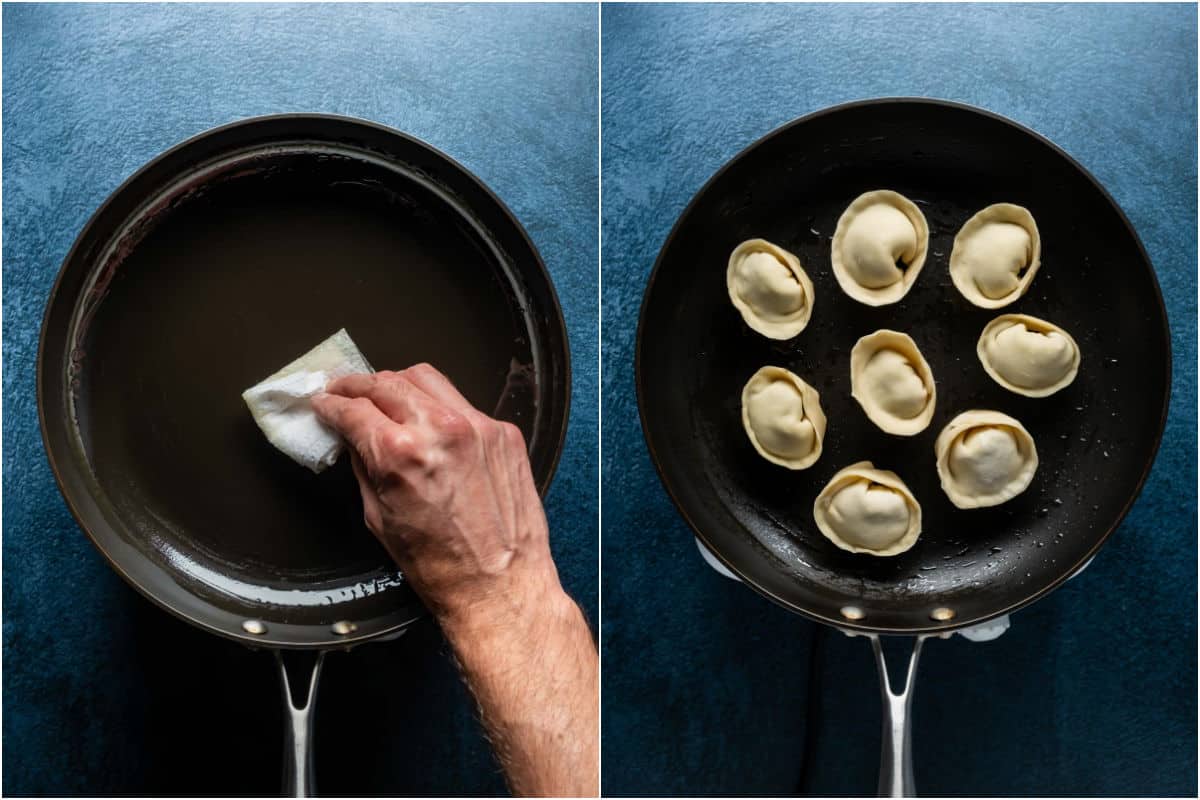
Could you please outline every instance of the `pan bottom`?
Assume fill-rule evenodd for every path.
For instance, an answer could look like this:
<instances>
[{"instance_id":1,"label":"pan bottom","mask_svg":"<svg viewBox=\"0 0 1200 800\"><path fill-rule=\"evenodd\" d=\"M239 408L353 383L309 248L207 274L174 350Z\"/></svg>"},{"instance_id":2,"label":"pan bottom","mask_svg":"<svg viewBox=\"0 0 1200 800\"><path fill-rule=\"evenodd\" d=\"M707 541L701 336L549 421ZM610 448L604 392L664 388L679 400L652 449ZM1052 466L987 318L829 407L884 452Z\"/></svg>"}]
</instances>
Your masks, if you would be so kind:
<instances>
[{"instance_id":1,"label":"pan bottom","mask_svg":"<svg viewBox=\"0 0 1200 800\"><path fill-rule=\"evenodd\" d=\"M1152 462L1162 431L1170 368L1166 320L1153 271L1128 222L1091 177L1054 146L1012 123L967 107L921 99L860 102L820 112L768 135L725 166L692 200L664 245L647 289L639 327L637 375L640 410L648 447L668 493L706 546L748 584L789 608L829 624L884 633L942 631L978 622L1026 604L1059 585L1094 554L1131 506ZM1028 207L1041 231L1044 264L1027 293L1005 309L1054 321L1077 338L1084 358L1076 381L1051 397L1035 399L1012 394L986 375L974 350L981 331L999 312L972 306L952 284L947 266L959 228L978 210L999 201ZM841 291L830 266L831 240L843 211L859 194L882 187L898 191L920 207L929 225L929 256L919 279L900 303L878 307L864 306ZM1035 439L1041 465L1027 490L999 507L956 509L943 492L935 467L934 442L943 425L967 409L995 409L1019 419ZM863 459L899 474L922 505L923 532L910 551L887 558L848 553L825 539L813 522L813 500L836 471ZM910 438L887 435L868 419L850 392L850 353L857 339L885 327L910 334L929 363L937 386L937 404L930 427ZM740 392L752 373L767 364L790 368L818 390L828 421L821 459L808 470L792 472L767 462L752 448L741 425ZM809 327L791 341L768 340L749 329L729 301L724 259L741 241L762 237L796 254L812 280L815 298Z\"/></svg>"},{"instance_id":2,"label":"pan bottom","mask_svg":"<svg viewBox=\"0 0 1200 800\"><path fill-rule=\"evenodd\" d=\"M390 560L363 525L358 489L347 459L315 476L275 450L256 427L239 394L245 389L344 326L376 369L400 369L423 360L438 365L480 409L503 414L531 437L536 413L531 335L502 258L472 226L470 219L428 185L366 160L284 153L255 161L256 166L164 205L158 214L129 227L139 238L107 266L94 305L84 311L77 335L74 405L84 449L99 489L138 547L196 583L192 590L300 610L383 593L401 583Z\"/></svg>"}]
</instances>

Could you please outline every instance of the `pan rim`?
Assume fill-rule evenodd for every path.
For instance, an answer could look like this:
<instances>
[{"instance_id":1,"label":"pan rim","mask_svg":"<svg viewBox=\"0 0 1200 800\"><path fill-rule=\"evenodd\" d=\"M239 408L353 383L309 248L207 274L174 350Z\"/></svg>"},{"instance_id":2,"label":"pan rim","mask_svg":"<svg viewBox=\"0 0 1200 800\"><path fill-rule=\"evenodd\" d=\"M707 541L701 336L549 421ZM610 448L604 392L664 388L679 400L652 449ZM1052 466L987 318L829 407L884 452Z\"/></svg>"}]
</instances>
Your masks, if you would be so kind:
<instances>
[{"instance_id":1,"label":"pan rim","mask_svg":"<svg viewBox=\"0 0 1200 800\"><path fill-rule=\"evenodd\" d=\"M814 621L843 630L866 634L905 635L945 634L984 623L1012 613L1045 597L1083 569L1099 551L1125 519L1141 492L1157 458L1168 417L1172 391L1173 359L1168 315L1157 274L1144 245L1125 212L1103 185L1081 164L1062 148L1045 136L999 113L961 102L928 97L904 96L888 96L855 100L822 108L775 127L740 150L711 175L695 193L678 216L659 251L644 289L635 339L634 376L639 418L643 439L660 482L675 508L699 541L742 583L783 608ZM1163 326L1160 331L1166 362L1164 399L1150 454L1130 495L1109 527L1080 558L1057 578L1020 600L980 616L938 624L932 623L900 629L874 626L866 623L833 618L790 602L760 585L721 552L687 510L667 477L662 460L648 432L642 364L643 335L648 315L649 300L665 257L690 214L715 184L748 155L769 141L809 122L849 110L893 105L922 105L972 113L1009 127L1046 147L1082 175L1117 214L1150 270L1153 293Z\"/></svg>"},{"instance_id":2,"label":"pan rim","mask_svg":"<svg viewBox=\"0 0 1200 800\"><path fill-rule=\"evenodd\" d=\"M549 327L562 331L563 416L557 431L549 435L551 452L545 480L538 487L541 496L547 495L561 459L570 422L572 377L569 335L557 290L539 250L513 212L486 183L451 156L415 136L375 121L347 115L301 111L245 117L200 131L157 153L119 183L90 214L61 262L43 310L36 356L36 401L42 448L61 495L74 521L111 568L129 585L159 608L201 630L252 646L282 649L345 649L368 641L390 638L427 616L428 611L419 603L407 613L397 612L374 616L372 620L399 616L404 618L368 632L338 636L336 641L302 642L275 635L277 628L313 630L321 625L272 623L266 634L258 635L222 628L166 601L128 571L91 530L64 479L64 468L52 448L48 432L46 350L52 309L57 305L69 267L92 231L116 201L153 169L208 138L235 130L281 123L305 124L330 123L364 128L427 152L480 191L532 255L536 279L540 279L549 294ZM209 600L201 600L206 605L217 607Z\"/></svg>"}]
</instances>

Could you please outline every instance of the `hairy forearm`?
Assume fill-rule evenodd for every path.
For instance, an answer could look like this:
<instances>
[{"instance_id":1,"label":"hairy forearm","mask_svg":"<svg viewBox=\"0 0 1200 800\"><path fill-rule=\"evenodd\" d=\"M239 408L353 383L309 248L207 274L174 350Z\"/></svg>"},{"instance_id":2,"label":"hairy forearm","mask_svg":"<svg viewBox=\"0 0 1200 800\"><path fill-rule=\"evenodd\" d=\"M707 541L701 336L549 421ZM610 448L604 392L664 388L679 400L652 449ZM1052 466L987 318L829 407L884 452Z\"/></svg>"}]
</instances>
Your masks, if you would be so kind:
<instances>
[{"instance_id":1,"label":"hairy forearm","mask_svg":"<svg viewBox=\"0 0 1200 800\"><path fill-rule=\"evenodd\" d=\"M594 642L580 608L563 592L556 579L506 594L491 605L474 607L469 613L442 616L441 622L467 682L480 707L482 720L515 795L552 796L596 796L598 792L598 657Z\"/></svg>"}]
</instances>

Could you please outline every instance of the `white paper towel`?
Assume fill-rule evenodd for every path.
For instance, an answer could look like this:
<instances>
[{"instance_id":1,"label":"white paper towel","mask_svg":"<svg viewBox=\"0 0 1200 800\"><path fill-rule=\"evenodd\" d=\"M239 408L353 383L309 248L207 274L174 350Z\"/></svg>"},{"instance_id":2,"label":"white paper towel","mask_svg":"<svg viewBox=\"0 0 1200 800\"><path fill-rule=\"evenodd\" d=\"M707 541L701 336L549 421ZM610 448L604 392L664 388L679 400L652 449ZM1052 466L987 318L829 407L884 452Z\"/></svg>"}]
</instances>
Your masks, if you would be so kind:
<instances>
[{"instance_id":1,"label":"white paper towel","mask_svg":"<svg viewBox=\"0 0 1200 800\"><path fill-rule=\"evenodd\" d=\"M310 398L323 390L328 383L343 376L374 371L345 330L341 329L322 343L261 382L243 392L242 396L257 424L274 446L298 463L317 473L336 462L342 450L342 441L336 433L321 422L312 408Z\"/></svg>"}]
</instances>

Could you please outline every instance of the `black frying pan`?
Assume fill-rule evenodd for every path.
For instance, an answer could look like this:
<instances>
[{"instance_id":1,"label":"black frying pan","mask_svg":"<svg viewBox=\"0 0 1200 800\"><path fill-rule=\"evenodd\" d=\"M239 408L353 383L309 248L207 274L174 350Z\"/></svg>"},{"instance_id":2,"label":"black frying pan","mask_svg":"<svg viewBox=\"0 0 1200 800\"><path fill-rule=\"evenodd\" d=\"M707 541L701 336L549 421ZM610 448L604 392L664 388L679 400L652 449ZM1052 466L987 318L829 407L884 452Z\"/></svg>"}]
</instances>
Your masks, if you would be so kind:
<instances>
[{"instance_id":1,"label":"black frying pan","mask_svg":"<svg viewBox=\"0 0 1200 800\"><path fill-rule=\"evenodd\" d=\"M569 359L563 318L549 277L530 239L501 201L463 167L417 139L369 122L325 115L286 115L246 120L204 133L165 152L128 179L93 215L69 253L50 297L44 319L38 363L39 414L50 464L69 507L84 531L122 577L161 607L206 630L260 647L325 650L398 634L424 613L416 597L363 524L359 496L347 458L317 477L273 449L256 426L239 393L344 326L376 369L397 369L425 360L441 368L478 408L519 425L528 442L533 475L544 493L564 443L569 401ZM292 703L297 746L307 743L306 702ZM308 790L302 768L294 790Z\"/></svg>"},{"instance_id":2,"label":"black frying pan","mask_svg":"<svg viewBox=\"0 0 1200 800\"><path fill-rule=\"evenodd\" d=\"M660 253L645 294L638 333L636 375L642 424L651 456L667 491L700 540L741 580L779 604L822 623L871 634L939 634L999 617L1044 596L1086 564L1123 519L1146 478L1161 438L1170 390L1170 347L1165 308L1151 264L1129 221L1097 181L1053 143L1011 121L967 106L929 100L895 99L853 103L818 112L784 126L747 148L712 177L683 212ZM873 309L851 300L839 289L830 269L830 240L841 212L859 193L876 188L895 189L918 203L930 225L929 258L912 291L898 304ZM1003 506L967 511L953 507L938 486L933 443L945 422L969 408L994 408L1020 419L1035 437L1041 464L1029 490ZM836 471L864 458L902 475L924 508L923 534L912 550L890 559L842 552L820 534L812 519L813 498ZM1042 235L1042 267L1027 295L1001 311L971 306L950 282L947 265L953 238L962 224L979 209L1002 200L1030 208ZM938 386L937 411L928 430L911 438L888 436L869 422L849 392L849 354L858 337L884 327L910 332L930 363ZM822 458L806 472L792 472L764 461L750 446L740 422L740 393L747 379L765 363L789 367L819 390L829 422ZM748 329L728 299L724 276L728 255L740 241L763 237L796 253L814 282L816 298L811 323L792 341L773 342ZM1052 319L1074 335L1082 350L1082 366L1074 384L1048 399L1028 399L1007 392L985 375L974 350L985 323L1007 311Z\"/></svg>"}]
</instances>

